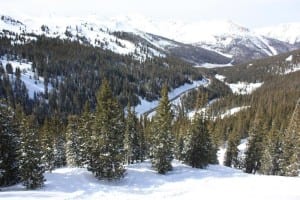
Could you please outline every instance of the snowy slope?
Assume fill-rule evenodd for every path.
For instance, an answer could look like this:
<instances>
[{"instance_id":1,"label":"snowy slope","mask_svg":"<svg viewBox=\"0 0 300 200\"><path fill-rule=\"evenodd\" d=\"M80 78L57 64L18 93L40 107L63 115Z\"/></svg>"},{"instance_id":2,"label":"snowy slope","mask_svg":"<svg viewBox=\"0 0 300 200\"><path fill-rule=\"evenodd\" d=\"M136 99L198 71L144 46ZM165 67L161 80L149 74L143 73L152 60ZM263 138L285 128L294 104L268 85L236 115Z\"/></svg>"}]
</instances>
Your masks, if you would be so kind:
<instances>
[{"instance_id":1,"label":"snowy slope","mask_svg":"<svg viewBox=\"0 0 300 200\"><path fill-rule=\"evenodd\" d=\"M183 59L189 61L188 57L183 51L190 50L189 54L194 54L190 57L203 57L207 59L195 59L191 61L200 60L194 64L202 64L209 59L209 63L228 64L231 60L236 63L251 59L257 59L282 53L296 48L282 41L278 41L237 24L229 20L216 20L192 22L174 21L158 21L147 18L141 15L131 15L108 18L100 15L88 15L80 18L74 17L49 15L48 17L42 17L24 16L20 13L16 14L12 13L7 16L0 13L1 17L0 24L0 34L15 38L14 32L23 35L25 41L37 39L33 36L27 34L45 35L49 37L58 37L66 40L66 38L110 50L116 53L127 55L132 55L139 60L143 60L147 57L160 56L164 56L170 53L177 57L180 51L180 57L184 54ZM117 36L114 32L127 32L139 37L148 42L152 47L139 42L130 40ZM153 35L159 36L159 39L154 39ZM142 50L147 48L147 54ZM211 57L216 57L214 63ZM187 47L183 45L192 45Z\"/></svg>"},{"instance_id":2,"label":"snowy slope","mask_svg":"<svg viewBox=\"0 0 300 200\"><path fill-rule=\"evenodd\" d=\"M276 26L267 27L258 29L256 31L257 33L270 37L275 38L279 40L287 42L291 44L296 44L294 43L300 42L300 23L294 22L296 23L290 23L280 24Z\"/></svg>"},{"instance_id":3,"label":"snowy slope","mask_svg":"<svg viewBox=\"0 0 300 200\"><path fill-rule=\"evenodd\" d=\"M230 88L234 94L239 94L243 95L250 94L258 88L262 86L264 84L262 83L251 83L243 82L233 83L229 83L225 82L225 79L226 77L222 75L217 74L216 73L215 78L223 82L230 87Z\"/></svg>"},{"instance_id":4,"label":"snowy slope","mask_svg":"<svg viewBox=\"0 0 300 200\"><path fill-rule=\"evenodd\" d=\"M25 84L28 91L29 98L33 98L35 93L37 94L40 93L44 93L45 91L44 78L37 75L33 72L32 71L32 64L33 63L24 61L25 60L19 61L15 60L11 60L4 56L5 57L0 57L0 62L4 68L5 70L5 67L8 63L12 65L14 74L16 70L18 67L21 71L21 79ZM49 82L48 86L48 90L49 92L52 88L51 84ZM10 79L12 80L16 78L15 75L10 75Z\"/></svg>"},{"instance_id":5,"label":"snowy slope","mask_svg":"<svg viewBox=\"0 0 300 200\"><path fill-rule=\"evenodd\" d=\"M57 200L62 199L104 199L115 200L120 199L125 200L146 199L169 199L176 200L201 198L208 199L241 200L239 199L252 200L254 199L259 200L295 200L300 198L300 191L299 189L300 181L299 177L295 178L268 176L254 175L246 174L238 170L233 169L218 165L210 165L207 169L201 170L184 165L177 161L173 161L174 170L165 175L160 175L151 169L151 165L149 161L143 163L131 165L127 167L127 173L124 179L120 181L112 182L100 181L95 179L92 174L84 169L74 168L63 168L55 170L51 173L46 173L46 180L45 187L39 190L33 191L27 191L20 185L2 189L0 193L0 199L10 200L17 199L53 199Z\"/></svg>"},{"instance_id":6,"label":"snowy slope","mask_svg":"<svg viewBox=\"0 0 300 200\"><path fill-rule=\"evenodd\" d=\"M119 31L129 31L139 34L132 29L122 26L123 30L118 26L107 19L100 19L95 16L88 16L85 18L58 17L36 18L25 16L14 17L2 15L0 22L0 35L5 35L10 38L16 39L15 34L21 35L24 39L16 42L21 43L37 39L31 34L38 35L45 35L48 37L64 39L69 39L74 41L78 41L83 44L87 44L109 50L122 55L132 55L139 60L145 60L146 57L154 57L152 56L164 57L165 54L153 48L147 48L147 54L142 50L144 46L140 44L136 44L131 41L120 38L115 35L114 32ZM154 46L163 46L172 45L162 40L154 44Z\"/></svg>"},{"instance_id":7,"label":"snowy slope","mask_svg":"<svg viewBox=\"0 0 300 200\"><path fill-rule=\"evenodd\" d=\"M168 97L171 100L172 104L176 104L177 102L177 98L178 98L183 94L188 91L192 89L197 88L201 86L206 86L209 84L209 80L204 78L204 79L197 81L193 81L193 83L191 84L186 83L183 85L177 88L175 88L171 91L169 92ZM138 116L139 116L151 110L156 108L158 106L159 102L157 99L157 101L153 101L151 102L144 99L140 98L140 101L141 103L135 107L135 110Z\"/></svg>"}]
</instances>

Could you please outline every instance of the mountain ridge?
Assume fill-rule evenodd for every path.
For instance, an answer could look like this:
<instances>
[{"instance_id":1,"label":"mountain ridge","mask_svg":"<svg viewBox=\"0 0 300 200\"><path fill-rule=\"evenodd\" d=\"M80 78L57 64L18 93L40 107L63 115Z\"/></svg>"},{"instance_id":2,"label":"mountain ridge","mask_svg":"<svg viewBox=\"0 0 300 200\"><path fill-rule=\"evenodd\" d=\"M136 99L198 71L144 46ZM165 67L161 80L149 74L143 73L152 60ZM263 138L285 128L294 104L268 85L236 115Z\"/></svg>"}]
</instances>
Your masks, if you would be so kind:
<instances>
[{"instance_id":1,"label":"mountain ridge","mask_svg":"<svg viewBox=\"0 0 300 200\"><path fill-rule=\"evenodd\" d=\"M146 58L157 57L163 57L169 55L181 58L183 60L196 65L215 64L228 65L229 63L236 64L243 63L254 59L258 59L283 53L300 48L300 43L292 44L289 40L282 41L280 37L274 37L269 33L265 35L261 34L256 30L252 30L228 20L201 21L193 23L188 23L180 21L164 21L160 22L149 19L139 15L125 16L121 16L113 18L100 18L95 15L90 15L85 18L63 17L36 18L32 17L13 17L6 15L1 15L0 26L0 35L5 36L14 37L16 34L23 35L23 42L34 39L33 35L44 35L48 37L57 37L64 39L76 40L82 43L107 49L119 54L126 55L132 55L138 60L144 61ZM122 37L122 34L114 34L117 32L132 35L130 39Z\"/></svg>"}]
</instances>

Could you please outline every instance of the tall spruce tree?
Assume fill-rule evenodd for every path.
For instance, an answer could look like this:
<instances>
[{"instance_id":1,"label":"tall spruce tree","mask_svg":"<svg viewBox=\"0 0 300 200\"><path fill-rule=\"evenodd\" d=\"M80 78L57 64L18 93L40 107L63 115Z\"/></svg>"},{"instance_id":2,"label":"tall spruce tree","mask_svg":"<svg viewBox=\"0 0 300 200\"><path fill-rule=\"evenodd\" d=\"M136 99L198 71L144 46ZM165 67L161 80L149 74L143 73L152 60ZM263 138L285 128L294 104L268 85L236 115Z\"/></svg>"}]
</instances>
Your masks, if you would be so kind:
<instances>
[{"instance_id":1,"label":"tall spruce tree","mask_svg":"<svg viewBox=\"0 0 300 200\"><path fill-rule=\"evenodd\" d=\"M66 159L67 165L71 167L75 167L82 166L81 161L82 161L81 148L82 137L79 133L78 127L79 121L78 117L76 116L69 116L68 119L68 125L66 129L66 142L65 146L66 152Z\"/></svg>"},{"instance_id":2,"label":"tall spruce tree","mask_svg":"<svg viewBox=\"0 0 300 200\"><path fill-rule=\"evenodd\" d=\"M171 163L173 159L174 137L172 133L172 116L171 105L168 98L168 90L166 85L162 88L161 95L161 99L158 107L156 111L156 115L154 117L152 144L151 151L151 157L152 167L156 170L161 174L165 174L168 171L172 170L172 165Z\"/></svg>"},{"instance_id":3,"label":"tall spruce tree","mask_svg":"<svg viewBox=\"0 0 300 200\"><path fill-rule=\"evenodd\" d=\"M245 172L248 173L254 173L254 174L260 169L261 165L261 161L263 153L264 148L265 136L267 131L266 125L267 127L266 122L263 122L260 114L258 114L256 118L252 127L250 128L249 135L250 136L247 147L245 161Z\"/></svg>"},{"instance_id":4,"label":"tall spruce tree","mask_svg":"<svg viewBox=\"0 0 300 200\"><path fill-rule=\"evenodd\" d=\"M287 176L297 176L299 175L300 163L300 99L298 99L295 108L291 117L290 122L285 133L283 153L283 158L281 164L282 171L281 174Z\"/></svg>"},{"instance_id":5,"label":"tall spruce tree","mask_svg":"<svg viewBox=\"0 0 300 200\"><path fill-rule=\"evenodd\" d=\"M283 149L282 140L283 135L282 132L279 127L278 128L275 122L274 123L273 121L271 130L269 131L267 135L265 144L262 157L260 172L264 174L271 175L280 175L281 171L280 166L280 162L282 159L283 154L282 149Z\"/></svg>"},{"instance_id":6,"label":"tall spruce tree","mask_svg":"<svg viewBox=\"0 0 300 200\"><path fill-rule=\"evenodd\" d=\"M21 141L20 150L20 156L19 160L20 164L19 168L20 172L20 177L23 184L28 189L35 189L43 186L45 180L43 175L45 168L42 162L42 151L40 147L40 143L37 130L37 126L36 121L33 117L29 116L27 120L24 116L21 123L20 128L20 136Z\"/></svg>"},{"instance_id":7,"label":"tall spruce tree","mask_svg":"<svg viewBox=\"0 0 300 200\"><path fill-rule=\"evenodd\" d=\"M134 163L134 161L138 161L141 160L141 141L139 130L139 126L138 128L139 123L138 119L133 109L133 112L129 103L127 109L127 116L125 122L125 128L124 145L125 163L130 164Z\"/></svg>"},{"instance_id":8,"label":"tall spruce tree","mask_svg":"<svg viewBox=\"0 0 300 200\"><path fill-rule=\"evenodd\" d=\"M17 183L19 180L19 174L18 165L19 167L18 158L18 150L20 141L19 140L19 135L12 110L4 104L0 103L0 186L8 186Z\"/></svg>"},{"instance_id":9,"label":"tall spruce tree","mask_svg":"<svg viewBox=\"0 0 300 200\"><path fill-rule=\"evenodd\" d=\"M94 117L93 113L91 113L89 101L85 103L83 114L79 120L79 125L78 129L80 137L82 138L82 142L80 144L80 162L82 166L86 166L90 163L91 157L92 143L91 137L92 135L92 127L94 119Z\"/></svg>"},{"instance_id":10,"label":"tall spruce tree","mask_svg":"<svg viewBox=\"0 0 300 200\"><path fill-rule=\"evenodd\" d=\"M239 165L238 157L239 151L238 146L240 143L240 138L241 140L239 133L235 130L232 131L234 132L231 132L228 139L226 152L225 155L224 165L230 167L238 167Z\"/></svg>"},{"instance_id":11,"label":"tall spruce tree","mask_svg":"<svg viewBox=\"0 0 300 200\"><path fill-rule=\"evenodd\" d=\"M47 119L46 119L42 128L41 133L42 134L41 137L42 149L43 153L42 160L45 167L45 170L48 170L50 173L55 168L55 164L54 145L54 135L52 129L53 128L50 128L49 120Z\"/></svg>"},{"instance_id":12,"label":"tall spruce tree","mask_svg":"<svg viewBox=\"0 0 300 200\"><path fill-rule=\"evenodd\" d=\"M108 83L105 79L101 85L100 90L97 95L97 103L95 119L92 135L92 141L91 160L89 168L98 179L105 179L109 180L116 179L123 177L125 170L122 162L124 158L123 154L124 120L124 116L123 111L120 107L117 101L113 96Z\"/></svg>"},{"instance_id":13,"label":"tall spruce tree","mask_svg":"<svg viewBox=\"0 0 300 200\"><path fill-rule=\"evenodd\" d=\"M215 159L213 158L212 157L213 147L208 129L208 124L206 117L203 116L202 112L197 112L192 122L190 131L188 137L187 143L185 145L185 162L189 165L196 168L204 168Z\"/></svg>"}]
</instances>

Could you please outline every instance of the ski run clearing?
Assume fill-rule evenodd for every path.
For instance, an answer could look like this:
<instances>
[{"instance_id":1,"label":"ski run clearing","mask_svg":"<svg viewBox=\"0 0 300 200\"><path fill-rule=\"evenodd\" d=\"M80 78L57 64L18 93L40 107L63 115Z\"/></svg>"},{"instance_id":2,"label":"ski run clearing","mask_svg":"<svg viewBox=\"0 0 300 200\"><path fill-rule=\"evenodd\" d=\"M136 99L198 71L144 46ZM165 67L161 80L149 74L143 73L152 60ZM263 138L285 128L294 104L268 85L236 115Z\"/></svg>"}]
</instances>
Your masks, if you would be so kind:
<instances>
[{"instance_id":1,"label":"ski run clearing","mask_svg":"<svg viewBox=\"0 0 300 200\"><path fill-rule=\"evenodd\" d=\"M61 168L45 174L47 180L44 187L38 190L26 190L20 185L10 187L1 189L0 198L9 200L16 199L53 199L57 200L62 199L98 199L121 200L160 199L176 199L180 200L185 199L228 199L233 200L237 199L250 200L300 200L300 192L299 188L300 182L300 178L280 177L273 176L253 175L247 174L235 169L229 168L219 165L209 165L207 169L197 169L184 165L177 161L173 161L173 170L166 175L160 175L151 169L151 165L149 161L143 163L131 165L127 167L127 173L122 180L113 182L101 181L97 180L92 174L85 169L75 168Z\"/></svg>"},{"instance_id":2,"label":"ski run clearing","mask_svg":"<svg viewBox=\"0 0 300 200\"><path fill-rule=\"evenodd\" d=\"M245 82L231 83L227 83L225 81L225 84L227 84L230 88L234 94L239 94L243 95L250 94L258 88L262 86L264 84L262 83L249 83ZM224 81L226 77L222 75L216 74L215 77L217 79L223 82L224 82Z\"/></svg>"}]
</instances>

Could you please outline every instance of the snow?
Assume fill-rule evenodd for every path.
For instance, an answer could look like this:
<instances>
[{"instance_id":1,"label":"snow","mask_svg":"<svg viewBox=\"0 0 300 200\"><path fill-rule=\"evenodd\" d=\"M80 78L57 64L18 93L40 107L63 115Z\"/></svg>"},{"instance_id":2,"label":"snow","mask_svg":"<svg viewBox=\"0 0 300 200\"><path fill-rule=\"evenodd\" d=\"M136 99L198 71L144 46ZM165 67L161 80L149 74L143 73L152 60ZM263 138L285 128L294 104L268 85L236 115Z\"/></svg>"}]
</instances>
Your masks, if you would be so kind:
<instances>
[{"instance_id":1,"label":"snow","mask_svg":"<svg viewBox=\"0 0 300 200\"><path fill-rule=\"evenodd\" d=\"M185 83L185 84L179 87L174 89L170 92L168 94L169 99L172 101L176 100L178 98L184 93L192 89L196 88L200 86L206 86L209 84L209 80L208 80L204 78L204 79L196 81L193 81L192 84ZM142 115L142 114L155 108L158 106L159 102L158 100L154 101L147 101L147 100L140 97L139 98L141 102L141 103L135 107L135 110L138 116Z\"/></svg>"},{"instance_id":2,"label":"snow","mask_svg":"<svg viewBox=\"0 0 300 200\"><path fill-rule=\"evenodd\" d=\"M223 82L223 80L224 82L226 77L222 75L217 74L216 73L215 78Z\"/></svg>"},{"instance_id":3,"label":"snow","mask_svg":"<svg viewBox=\"0 0 300 200\"><path fill-rule=\"evenodd\" d=\"M295 65L295 66L291 68L286 70L283 74L287 74L292 73L298 71L300 71L300 65Z\"/></svg>"},{"instance_id":4,"label":"snow","mask_svg":"<svg viewBox=\"0 0 300 200\"><path fill-rule=\"evenodd\" d=\"M15 14L12 18L8 18L9 20L0 19L0 33L6 30L10 31L14 33L22 34L23 32L28 33L34 33L38 35L45 35L52 38L70 39L77 42L78 37L86 39L84 41L80 40L80 43L87 42L91 45L112 51L119 54L126 55L133 55L138 60L144 61L148 57L156 56L161 57L166 56L152 48L148 48L149 51L146 53L142 51L141 44L137 45L130 41L116 37L112 32L119 31L126 31L139 34L139 32L127 24L121 24L117 21L103 17L99 18L100 16L90 15L83 18L54 16L46 17L33 17L17 15ZM152 41L151 43L155 46L162 46L164 45L162 41ZM36 37L25 36L26 40L36 40ZM41 26L46 26L47 28L44 32ZM15 37L13 34L7 36L14 39ZM72 34L67 37L66 31ZM20 23L16 23L13 21L20 21ZM21 44L21 41L16 42Z\"/></svg>"},{"instance_id":5,"label":"snow","mask_svg":"<svg viewBox=\"0 0 300 200\"><path fill-rule=\"evenodd\" d=\"M176 160L172 162L173 170L166 175L160 175L151 169L151 165L149 161L142 163L127 166L127 173L124 179L110 182L97 180L91 173L81 168L63 168L54 170L52 173L46 172L45 177L47 180L43 188L34 191L26 190L20 185L4 188L0 193L0 199L10 200L23 199L53 199L57 200L64 199L87 199L91 200L96 199L122 200L149 199L170 199L174 200L202 198L208 199L241 200L239 199L252 200L279 200L283 199L288 200L295 200L300 198L300 192L299 188L300 182L300 178L254 175L243 173L242 171L218 165L209 165L207 169L196 169L185 165Z\"/></svg>"},{"instance_id":6,"label":"snow","mask_svg":"<svg viewBox=\"0 0 300 200\"><path fill-rule=\"evenodd\" d=\"M13 60L8 60L5 56L0 58L0 61L5 69L6 64L9 63L11 64L13 68L13 72L15 72L16 68L20 68L21 72L21 79L25 84L28 91L28 93L29 97L33 99L34 97L34 93L44 93L45 86L44 85L44 78L39 76L37 77L39 78L35 78L36 76L32 70L32 62L19 61ZM49 82L48 86L48 90L51 90L52 88L51 84ZM15 75L11 75L10 78L15 79Z\"/></svg>"},{"instance_id":7,"label":"snow","mask_svg":"<svg viewBox=\"0 0 300 200\"><path fill-rule=\"evenodd\" d=\"M231 88L231 89L233 93L238 94L244 95L246 94L250 94L258 88L262 86L263 83L251 83L243 82L239 82L237 83L231 83L227 85Z\"/></svg>"},{"instance_id":8,"label":"snow","mask_svg":"<svg viewBox=\"0 0 300 200\"><path fill-rule=\"evenodd\" d=\"M262 86L264 84L262 83L251 83L243 82L233 83L229 83L225 82L225 79L226 77L222 75L217 74L216 73L215 78L223 82L230 87L230 88L234 94L239 94L243 95L250 94L258 88ZM253 64L249 64L250 67Z\"/></svg>"},{"instance_id":9,"label":"snow","mask_svg":"<svg viewBox=\"0 0 300 200\"><path fill-rule=\"evenodd\" d=\"M240 107L235 107L228 110L224 113L220 115L220 119L221 117L222 119L226 117L231 116L241 111L250 107L251 106L242 106Z\"/></svg>"},{"instance_id":10,"label":"snow","mask_svg":"<svg viewBox=\"0 0 300 200\"><path fill-rule=\"evenodd\" d=\"M293 55L291 55L285 59L286 61L291 62L293 59Z\"/></svg>"},{"instance_id":11,"label":"snow","mask_svg":"<svg viewBox=\"0 0 300 200\"><path fill-rule=\"evenodd\" d=\"M286 23L275 26L266 27L255 30L257 33L270 37L275 38L279 40L287 42L291 44L296 44L294 43L300 42L300 24L299 22L296 22L292 23Z\"/></svg>"},{"instance_id":12,"label":"snow","mask_svg":"<svg viewBox=\"0 0 300 200\"><path fill-rule=\"evenodd\" d=\"M205 63L203 64L194 66L194 67L199 68L199 67L210 68L217 68L224 67L233 66L232 63L222 64L217 64L209 63Z\"/></svg>"}]
</instances>

